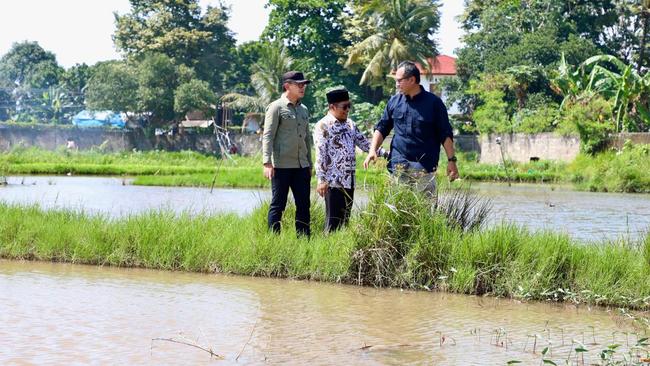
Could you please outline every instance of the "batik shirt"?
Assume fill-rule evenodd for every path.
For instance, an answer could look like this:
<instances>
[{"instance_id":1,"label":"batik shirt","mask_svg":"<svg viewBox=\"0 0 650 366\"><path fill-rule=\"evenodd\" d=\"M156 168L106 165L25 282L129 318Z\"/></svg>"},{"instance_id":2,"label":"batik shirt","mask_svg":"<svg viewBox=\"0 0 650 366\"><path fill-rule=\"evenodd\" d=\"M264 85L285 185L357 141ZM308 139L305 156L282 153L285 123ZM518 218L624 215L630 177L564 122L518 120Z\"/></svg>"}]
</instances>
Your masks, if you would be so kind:
<instances>
[{"instance_id":1,"label":"batik shirt","mask_svg":"<svg viewBox=\"0 0 650 366\"><path fill-rule=\"evenodd\" d=\"M327 182L330 187L347 188L353 188L356 165L355 152L355 146L368 153L370 147L370 143L363 134L359 131L354 122L349 119L345 122L339 121L329 113L316 124L314 132L314 138L316 149L316 174L319 183Z\"/></svg>"}]
</instances>

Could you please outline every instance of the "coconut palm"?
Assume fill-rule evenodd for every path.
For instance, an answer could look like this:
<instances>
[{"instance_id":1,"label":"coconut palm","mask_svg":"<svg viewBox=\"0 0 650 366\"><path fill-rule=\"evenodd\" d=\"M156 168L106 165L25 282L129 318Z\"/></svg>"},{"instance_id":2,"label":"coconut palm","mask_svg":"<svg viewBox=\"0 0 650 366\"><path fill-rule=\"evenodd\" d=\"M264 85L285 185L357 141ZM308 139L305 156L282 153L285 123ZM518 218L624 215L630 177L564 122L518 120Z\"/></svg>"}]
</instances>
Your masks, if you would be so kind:
<instances>
[{"instance_id":1,"label":"coconut palm","mask_svg":"<svg viewBox=\"0 0 650 366\"><path fill-rule=\"evenodd\" d=\"M293 59L289 56L285 47L275 44L268 44L261 52L260 57L257 62L252 65L251 70L251 85L256 94L254 96L237 93L229 93L220 98L227 106L231 108L253 112L262 113L268 104L279 97L281 93L280 79L282 74L290 70L294 63Z\"/></svg>"},{"instance_id":2,"label":"coconut palm","mask_svg":"<svg viewBox=\"0 0 650 366\"><path fill-rule=\"evenodd\" d=\"M428 57L434 57L438 54L436 44L433 37L439 26L440 22L439 6L436 0L395 0L383 1L373 0L368 5L356 9L359 17L366 18L372 34L349 48L349 55L344 67L349 68L353 65L360 64L365 64L365 68L359 85L381 82L386 75L402 61L407 60L413 60L428 68Z\"/></svg>"}]
</instances>

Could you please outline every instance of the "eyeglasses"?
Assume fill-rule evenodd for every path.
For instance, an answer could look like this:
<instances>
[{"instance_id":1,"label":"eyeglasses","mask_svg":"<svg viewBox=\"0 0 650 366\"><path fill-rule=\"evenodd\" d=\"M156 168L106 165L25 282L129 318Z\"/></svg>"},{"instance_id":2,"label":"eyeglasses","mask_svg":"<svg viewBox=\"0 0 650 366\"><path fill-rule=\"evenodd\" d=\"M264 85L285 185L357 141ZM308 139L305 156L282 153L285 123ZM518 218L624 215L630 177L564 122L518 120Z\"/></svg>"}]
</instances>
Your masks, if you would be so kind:
<instances>
[{"instance_id":1,"label":"eyeglasses","mask_svg":"<svg viewBox=\"0 0 650 366\"><path fill-rule=\"evenodd\" d=\"M308 83L297 83L291 82L288 84L296 86L301 89L306 88L307 84Z\"/></svg>"},{"instance_id":2,"label":"eyeglasses","mask_svg":"<svg viewBox=\"0 0 650 366\"><path fill-rule=\"evenodd\" d=\"M336 104L337 108L344 110L348 110L351 109L351 103L344 103L342 104Z\"/></svg>"},{"instance_id":3,"label":"eyeglasses","mask_svg":"<svg viewBox=\"0 0 650 366\"><path fill-rule=\"evenodd\" d=\"M410 78L412 76L406 76L402 78L395 78L396 83L399 84L406 80Z\"/></svg>"}]
</instances>

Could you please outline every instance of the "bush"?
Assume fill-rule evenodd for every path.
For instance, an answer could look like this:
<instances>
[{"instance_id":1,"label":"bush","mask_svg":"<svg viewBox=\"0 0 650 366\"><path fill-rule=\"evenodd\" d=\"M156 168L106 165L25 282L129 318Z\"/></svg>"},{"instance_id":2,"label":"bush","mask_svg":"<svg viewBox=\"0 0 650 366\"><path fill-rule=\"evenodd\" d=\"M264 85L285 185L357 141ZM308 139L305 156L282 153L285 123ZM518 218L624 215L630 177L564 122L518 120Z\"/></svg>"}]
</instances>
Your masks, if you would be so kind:
<instances>
[{"instance_id":1,"label":"bush","mask_svg":"<svg viewBox=\"0 0 650 366\"><path fill-rule=\"evenodd\" d=\"M517 112L513 117L514 128L516 132L528 133L535 134L533 133L549 132L553 131L558 114L558 107L555 103L549 105L540 107L537 109L523 109Z\"/></svg>"},{"instance_id":2,"label":"bush","mask_svg":"<svg viewBox=\"0 0 650 366\"><path fill-rule=\"evenodd\" d=\"M506 109L508 105L503 99L504 97L504 91L496 90L486 92L481 95L484 103L475 109L473 117L477 130L482 134L497 133L508 133L512 132L512 128Z\"/></svg>"},{"instance_id":3,"label":"bush","mask_svg":"<svg viewBox=\"0 0 650 366\"><path fill-rule=\"evenodd\" d=\"M573 181L578 184L580 188L592 191L611 192L646 193L650 192L650 145L632 145L626 144L622 151L606 151L595 156L579 155L569 167L573 175Z\"/></svg>"},{"instance_id":4,"label":"bush","mask_svg":"<svg viewBox=\"0 0 650 366\"><path fill-rule=\"evenodd\" d=\"M564 130L570 130L573 126L580 136L581 140L581 148L582 152L591 155L603 150L606 146L607 140L610 133L614 132L615 128L613 120L612 107L610 103L601 97L596 96L580 100L566 105L562 113L562 123L567 125Z\"/></svg>"}]
</instances>

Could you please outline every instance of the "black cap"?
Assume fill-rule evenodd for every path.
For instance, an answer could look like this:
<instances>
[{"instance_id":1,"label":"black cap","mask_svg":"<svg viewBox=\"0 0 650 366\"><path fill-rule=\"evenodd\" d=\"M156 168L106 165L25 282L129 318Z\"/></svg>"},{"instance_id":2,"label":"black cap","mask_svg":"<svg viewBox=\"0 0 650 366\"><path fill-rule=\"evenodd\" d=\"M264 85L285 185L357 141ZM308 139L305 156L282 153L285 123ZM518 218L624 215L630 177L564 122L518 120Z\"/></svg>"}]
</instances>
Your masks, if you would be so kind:
<instances>
[{"instance_id":1,"label":"black cap","mask_svg":"<svg viewBox=\"0 0 650 366\"><path fill-rule=\"evenodd\" d=\"M296 71L290 71L285 73L282 77L282 81L283 83L287 82L302 83L310 83L311 81L304 78L304 76L302 72Z\"/></svg>"},{"instance_id":2,"label":"black cap","mask_svg":"<svg viewBox=\"0 0 650 366\"><path fill-rule=\"evenodd\" d=\"M350 100L348 91L345 89L336 89L331 91L326 94L327 98L328 104L338 103L339 102L346 101Z\"/></svg>"}]
</instances>

